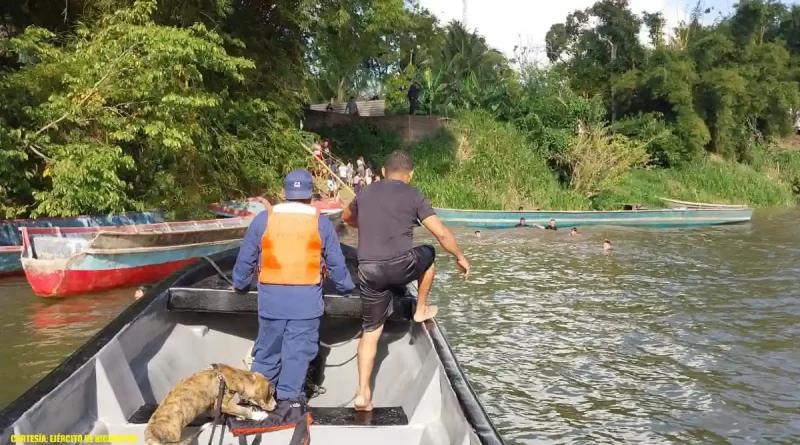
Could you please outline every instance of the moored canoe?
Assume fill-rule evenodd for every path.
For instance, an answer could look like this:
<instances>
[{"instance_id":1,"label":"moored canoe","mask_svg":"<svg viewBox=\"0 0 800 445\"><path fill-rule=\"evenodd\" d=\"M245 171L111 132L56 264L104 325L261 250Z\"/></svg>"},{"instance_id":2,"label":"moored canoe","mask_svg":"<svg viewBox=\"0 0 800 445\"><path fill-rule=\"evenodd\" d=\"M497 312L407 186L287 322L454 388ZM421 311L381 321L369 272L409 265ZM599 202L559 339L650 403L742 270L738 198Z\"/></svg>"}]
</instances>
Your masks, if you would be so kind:
<instances>
[{"instance_id":1,"label":"moored canoe","mask_svg":"<svg viewBox=\"0 0 800 445\"><path fill-rule=\"evenodd\" d=\"M663 201L666 202L669 207L674 208L701 209L744 209L749 208L745 205L725 204L702 203L683 201L664 198L659 198Z\"/></svg>"},{"instance_id":2,"label":"moored canoe","mask_svg":"<svg viewBox=\"0 0 800 445\"><path fill-rule=\"evenodd\" d=\"M228 201L209 205L209 209L218 216L225 217L242 217L253 216L269 208L270 204L264 197L252 197L245 200L235 201ZM325 214L334 222L344 207L340 202L334 199L314 200L311 205L319 209L321 214Z\"/></svg>"},{"instance_id":3,"label":"moored canoe","mask_svg":"<svg viewBox=\"0 0 800 445\"><path fill-rule=\"evenodd\" d=\"M23 273L20 257L22 249L22 240L19 229L23 227L62 227L67 228L94 227L160 223L164 221L163 215L158 212L130 212L101 216L83 216L68 218L51 218L29 219L0 220L0 277L19 274Z\"/></svg>"},{"instance_id":4,"label":"moored canoe","mask_svg":"<svg viewBox=\"0 0 800 445\"><path fill-rule=\"evenodd\" d=\"M22 228L23 240L22 264L29 283L36 294L43 297L63 297L156 282L199 258L239 246L250 222L250 218L223 219L98 228Z\"/></svg>"},{"instance_id":5,"label":"moored canoe","mask_svg":"<svg viewBox=\"0 0 800 445\"><path fill-rule=\"evenodd\" d=\"M201 261L182 269L150 290L31 389L0 412L0 442L9 442L11 435L83 434L127 435L143 443L145 425L157 404L182 379L214 362L242 367L257 335L256 292L240 295L226 290L227 282L219 277L216 267L229 274L237 254L236 249L211 256L209 261ZM337 445L365 443L439 445L500 445L504 444L469 383L438 324L432 320L422 324L409 322L415 299L409 289L396 291L395 310L384 328L374 379L373 401L376 409L370 414L354 412L351 402L357 379L355 355L361 326L359 297L330 294L331 283L326 283L325 310L320 335L320 354L313 364L312 383L326 389L308 395L313 422L310 432L314 445ZM247 443L288 443L292 430L283 430L245 438ZM217 429L224 445L242 444L242 437L234 437L229 428ZM202 415L183 433L186 437L209 419ZM206 428L193 443L209 443L211 428ZM351 270L356 266L352 247L345 250Z\"/></svg>"},{"instance_id":6,"label":"moored canoe","mask_svg":"<svg viewBox=\"0 0 800 445\"><path fill-rule=\"evenodd\" d=\"M508 211L445 209L438 208L434 210L445 225L487 228L510 228L518 224L521 218L525 218L527 225L534 224L546 225L553 218L559 227L591 226L596 225L649 227L653 228L690 227L748 222L751 218L753 210L748 208L722 209L667 209L615 211Z\"/></svg>"}]
</instances>

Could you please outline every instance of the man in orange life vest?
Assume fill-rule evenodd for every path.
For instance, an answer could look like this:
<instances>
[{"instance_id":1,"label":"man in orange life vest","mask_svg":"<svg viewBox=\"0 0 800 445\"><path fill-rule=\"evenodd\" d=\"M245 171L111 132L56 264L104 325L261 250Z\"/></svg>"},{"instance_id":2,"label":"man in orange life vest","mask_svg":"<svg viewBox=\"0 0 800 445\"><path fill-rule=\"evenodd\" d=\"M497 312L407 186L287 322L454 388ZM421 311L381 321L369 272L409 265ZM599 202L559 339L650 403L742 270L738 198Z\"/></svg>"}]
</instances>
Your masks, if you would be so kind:
<instances>
[{"instance_id":1,"label":"man in orange life vest","mask_svg":"<svg viewBox=\"0 0 800 445\"><path fill-rule=\"evenodd\" d=\"M330 220L310 205L312 194L312 177L306 170L294 170L287 175L285 182L285 196L287 201L259 214L253 219L245 236L233 272L234 287L239 292L247 292L257 263L258 265L258 301L259 333L253 349L252 371L263 374L277 389L278 409L302 400L303 388L310 363L318 353L319 327L324 307L322 291L323 269L326 264L331 278L339 292L348 293L355 287L346 265L337 234Z\"/></svg>"}]
</instances>

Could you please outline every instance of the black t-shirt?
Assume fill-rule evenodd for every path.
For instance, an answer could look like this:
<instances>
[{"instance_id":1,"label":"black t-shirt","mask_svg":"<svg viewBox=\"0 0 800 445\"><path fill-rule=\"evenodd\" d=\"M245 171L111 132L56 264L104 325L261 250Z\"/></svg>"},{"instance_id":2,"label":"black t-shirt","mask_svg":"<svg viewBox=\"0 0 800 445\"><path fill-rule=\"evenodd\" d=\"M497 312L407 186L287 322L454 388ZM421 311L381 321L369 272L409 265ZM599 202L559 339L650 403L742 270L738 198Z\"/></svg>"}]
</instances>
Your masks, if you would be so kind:
<instances>
[{"instance_id":1,"label":"black t-shirt","mask_svg":"<svg viewBox=\"0 0 800 445\"><path fill-rule=\"evenodd\" d=\"M413 248L413 230L417 220L422 221L435 214L429 200L416 188L397 180L382 180L364 187L350 205L350 211L357 215L359 229L358 260L374 261L394 258Z\"/></svg>"},{"instance_id":2,"label":"black t-shirt","mask_svg":"<svg viewBox=\"0 0 800 445\"><path fill-rule=\"evenodd\" d=\"M558 230L556 226L552 227L548 225L546 227L545 225L545 230Z\"/></svg>"}]
</instances>

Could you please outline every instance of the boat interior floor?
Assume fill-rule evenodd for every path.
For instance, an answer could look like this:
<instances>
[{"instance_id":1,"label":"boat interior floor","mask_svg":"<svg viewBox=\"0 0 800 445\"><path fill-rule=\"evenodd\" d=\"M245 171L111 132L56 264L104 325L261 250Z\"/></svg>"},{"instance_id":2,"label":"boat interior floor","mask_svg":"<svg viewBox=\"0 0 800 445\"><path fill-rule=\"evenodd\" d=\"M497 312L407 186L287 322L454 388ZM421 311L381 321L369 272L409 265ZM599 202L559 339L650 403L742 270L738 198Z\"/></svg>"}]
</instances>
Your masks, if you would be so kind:
<instances>
[{"instance_id":1,"label":"boat interior floor","mask_svg":"<svg viewBox=\"0 0 800 445\"><path fill-rule=\"evenodd\" d=\"M15 428L16 434L134 434L143 442L146 423L157 405L175 385L191 374L216 362L244 368L257 332L257 318L252 314L223 313L165 310L153 307L166 302L157 300L135 320L108 342L85 366L78 369L51 394L50 403L38 405L37 410L24 414ZM314 422L310 432L314 445L379 442L383 445L416 444L424 445L477 443L469 424L450 418L460 412L458 401L449 384L431 339L425 332L428 325L395 320L387 322L379 347L373 375L373 402L376 408L372 414L358 413L351 407L357 384L356 354L360 329L360 318L327 316L322 319L320 340L329 346L321 346L315 365L320 372L318 383L324 390L309 401ZM288 444L293 430L282 430L256 436L257 440L272 444ZM211 431L208 427L190 443L207 444ZM239 445L241 440L226 429L222 443ZM186 437L198 429L190 426L183 431ZM201 417L195 425L205 423ZM248 436L248 443L256 439Z\"/></svg>"}]
</instances>

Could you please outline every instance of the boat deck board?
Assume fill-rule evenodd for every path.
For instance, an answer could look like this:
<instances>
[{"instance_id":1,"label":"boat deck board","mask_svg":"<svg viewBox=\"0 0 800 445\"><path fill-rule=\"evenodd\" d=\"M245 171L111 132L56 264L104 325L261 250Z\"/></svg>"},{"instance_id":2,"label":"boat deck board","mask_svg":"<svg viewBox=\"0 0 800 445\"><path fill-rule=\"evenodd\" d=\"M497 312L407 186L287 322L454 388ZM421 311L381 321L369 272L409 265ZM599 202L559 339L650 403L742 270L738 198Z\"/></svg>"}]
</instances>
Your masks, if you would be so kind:
<instances>
[{"instance_id":1,"label":"boat deck board","mask_svg":"<svg viewBox=\"0 0 800 445\"><path fill-rule=\"evenodd\" d=\"M257 313L258 295L254 290L246 294L241 294L228 290L211 289L179 288L169 288L168 310L179 312L194 312L244 314ZM361 316L361 300L357 294L346 296L326 294L324 298L324 311L327 316L342 317L353 317L357 318ZM402 297L393 299L394 309L390 319L403 320L408 320L413 314L415 299Z\"/></svg>"},{"instance_id":2,"label":"boat deck board","mask_svg":"<svg viewBox=\"0 0 800 445\"><path fill-rule=\"evenodd\" d=\"M338 407L310 407L314 425L319 426L407 426L409 422L406 415L401 407L376 407L369 413L356 411L352 408ZM146 424L159 405L153 404L144 404L127 420L131 424ZM188 426L200 426L214 419L207 415L201 415Z\"/></svg>"}]
</instances>

